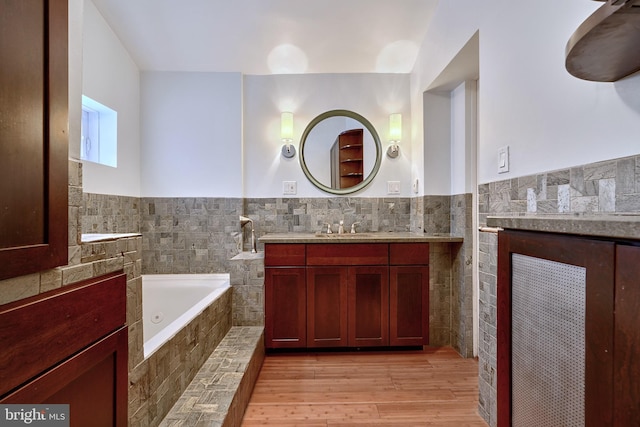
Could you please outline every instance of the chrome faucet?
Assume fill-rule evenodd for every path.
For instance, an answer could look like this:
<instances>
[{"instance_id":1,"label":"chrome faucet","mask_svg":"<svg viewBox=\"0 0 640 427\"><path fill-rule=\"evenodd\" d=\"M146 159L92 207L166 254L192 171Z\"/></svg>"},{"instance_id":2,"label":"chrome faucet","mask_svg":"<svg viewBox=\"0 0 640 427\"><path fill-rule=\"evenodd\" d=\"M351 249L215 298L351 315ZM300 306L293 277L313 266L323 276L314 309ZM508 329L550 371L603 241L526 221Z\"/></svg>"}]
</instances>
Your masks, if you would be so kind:
<instances>
[{"instance_id":1,"label":"chrome faucet","mask_svg":"<svg viewBox=\"0 0 640 427\"><path fill-rule=\"evenodd\" d=\"M327 234L332 234L333 232L331 226L331 224L329 223L325 223L325 224L327 227Z\"/></svg>"},{"instance_id":2,"label":"chrome faucet","mask_svg":"<svg viewBox=\"0 0 640 427\"><path fill-rule=\"evenodd\" d=\"M338 234L344 234L344 222L345 221L341 220L339 222Z\"/></svg>"},{"instance_id":3,"label":"chrome faucet","mask_svg":"<svg viewBox=\"0 0 640 427\"><path fill-rule=\"evenodd\" d=\"M352 234L356 234L356 228L355 230L356 225L358 225L361 223L359 222L355 222L351 225L351 229L350 233Z\"/></svg>"}]
</instances>

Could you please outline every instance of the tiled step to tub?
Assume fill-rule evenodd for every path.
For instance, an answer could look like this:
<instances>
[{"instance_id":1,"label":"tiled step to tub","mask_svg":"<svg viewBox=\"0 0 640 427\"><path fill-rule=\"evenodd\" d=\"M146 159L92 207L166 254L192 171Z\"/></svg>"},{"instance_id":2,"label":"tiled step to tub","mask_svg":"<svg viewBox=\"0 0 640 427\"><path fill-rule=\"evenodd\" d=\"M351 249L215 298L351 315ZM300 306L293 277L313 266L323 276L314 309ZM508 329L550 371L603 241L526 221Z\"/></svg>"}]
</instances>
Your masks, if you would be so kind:
<instances>
[{"instance_id":1,"label":"tiled step to tub","mask_svg":"<svg viewBox=\"0 0 640 427\"><path fill-rule=\"evenodd\" d=\"M239 426L264 359L263 326L234 326L229 331L204 364L165 418L159 425L163 427L204 425L214 427L222 427Z\"/></svg>"}]
</instances>

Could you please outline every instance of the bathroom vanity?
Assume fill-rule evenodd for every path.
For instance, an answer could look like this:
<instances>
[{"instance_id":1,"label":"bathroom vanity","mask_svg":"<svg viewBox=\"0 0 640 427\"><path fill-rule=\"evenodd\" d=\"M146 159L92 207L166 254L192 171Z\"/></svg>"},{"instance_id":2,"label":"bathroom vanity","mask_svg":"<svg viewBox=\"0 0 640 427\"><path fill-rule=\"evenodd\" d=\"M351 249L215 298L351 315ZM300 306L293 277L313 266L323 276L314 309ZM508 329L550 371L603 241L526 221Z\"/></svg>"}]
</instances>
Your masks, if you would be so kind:
<instances>
[{"instance_id":1,"label":"bathroom vanity","mask_svg":"<svg viewBox=\"0 0 640 427\"><path fill-rule=\"evenodd\" d=\"M265 344L267 348L288 348L421 346L429 343L429 242L461 242L462 238L401 233L323 234L284 233L266 235L259 239L265 244Z\"/></svg>"}]
</instances>

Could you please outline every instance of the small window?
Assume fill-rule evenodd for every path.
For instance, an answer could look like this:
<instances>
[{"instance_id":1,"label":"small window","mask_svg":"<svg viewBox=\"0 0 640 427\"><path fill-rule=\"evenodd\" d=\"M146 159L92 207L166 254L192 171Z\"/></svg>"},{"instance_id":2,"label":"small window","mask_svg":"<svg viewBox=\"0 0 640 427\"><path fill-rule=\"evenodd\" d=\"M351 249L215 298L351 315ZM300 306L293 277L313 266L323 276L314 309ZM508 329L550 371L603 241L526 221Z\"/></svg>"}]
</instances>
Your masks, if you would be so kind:
<instances>
[{"instance_id":1,"label":"small window","mask_svg":"<svg viewBox=\"0 0 640 427\"><path fill-rule=\"evenodd\" d=\"M83 95L82 100L81 143L81 160L102 164L113 167L117 167L117 112L88 97Z\"/></svg>"}]
</instances>

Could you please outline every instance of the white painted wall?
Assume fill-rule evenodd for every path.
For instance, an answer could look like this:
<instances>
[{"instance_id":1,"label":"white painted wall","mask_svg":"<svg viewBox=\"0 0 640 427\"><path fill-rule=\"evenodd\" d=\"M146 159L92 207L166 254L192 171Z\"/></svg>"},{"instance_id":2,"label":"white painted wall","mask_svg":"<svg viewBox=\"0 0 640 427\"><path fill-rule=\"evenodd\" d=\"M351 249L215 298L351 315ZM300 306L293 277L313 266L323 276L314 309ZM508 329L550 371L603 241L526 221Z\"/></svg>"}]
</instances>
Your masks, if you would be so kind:
<instances>
[{"instance_id":1,"label":"white painted wall","mask_svg":"<svg viewBox=\"0 0 640 427\"><path fill-rule=\"evenodd\" d=\"M292 160L281 157L280 116L281 111L292 111L294 115L294 143L297 149L301 135L309 122L327 110L344 109L356 112L369 120L377 131L382 142L383 156L379 173L370 186L354 195L361 197L385 197L387 193L387 181L401 181L401 196L409 196L411 189L411 145L408 138L410 126L409 76L405 74L305 74L291 75L244 76L244 159L243 163L245 183L244 192L245 197L282 197L282 181L297 181L297 197L327 197L331 196L315 188L307 179L300 166L298 153ZM403 113L403 134L407 140L401 143L401 155L395 159L388 158L385 153L388 143L389 114L397 112Z\"/></svg>"},{"instance_id":2,"label":"white painted wall","mask_svg":"<svg viewBox=\"0 0 640 427\"><path fill-rule=\"evenodd\" d=\"M414 143L415 151L421 152L424 157L422 163L415 167L416 173L420 178L422 190L426 195L451 195L451 167L452 163L451 134L451 97L449 92L439 93L426 92L419 97L423 102L419 109L423 113L422 122L423 128L417 131L415 137L423 140L425 144L421 142Z\"/></svg>"},{"instance_id":3,"label":"white painted wall","mask_svg":"<svg viewBox=\"0 0 640 427\"><path fill-rule=\"evenodd\" d=\"M89 193L108 194L139 197L140 193L140 83L139 70L118 38L90 0L85 0L83 17L83 50L82 93L118 112L118 138L117 169L89 162L83 162L83 190ZM69 134L78 141L78 153L73 155L79 156L79 145L80 133L78 128L77 135ZM79 100L73 97L74 121ZM72 52L71 57L76 57Z\"/></svg>"},{"instance_id":4,"label":"white painted wall","mask_svg":"<svg viewBox=\"0 0 640 427\"><path fill-rule=\"evenodd\" d=\"M160 72L143 72L141 87L142 148L141 153L142 196L149 197L242 197L242 78L240 73Z\"/></svg>"},{"instance_id":5,"label":"white painted wall","mask_svg":"<svg viewBox=\"0 0 640 427\"><path fill-rule=\"evenodd\" d=\"M451 92L451 166L451 194L462 194L466 193L466 169L467 165L466 152L466 98L465 83L462 83Z\"/></svg>"},{"instance_id":6,"label":"white painted wall","mask_svg":"<svg viewBox=\"0 0 640 427\"><path fill-rule=\"evenodd\" d=\"M480 56L478 173L479 183L490 182L640 153L640 76L636 75L615 83L596 83L579 80L569 74L564 68L564 52L567 41L575 30L601 3L581 0L520 2L449 0L439 3L428 30L411 78L412 113L414 118L422 118L427 112L423 111L423 93L477 30L480 35ZM433 157L428 153L433 149L425 139L424 154L414 157L413 170L419 172L424 167L425 179L446 181L447 171L433 169L426 161ZM497 174L497 149L505 145L510 145L510 173ZM423 140L423 124L415 120L412 128L414 152L419 150ZM422 189L425 194L440 194L441 189L427 182Z\"/></svg>"}]
</instances>

